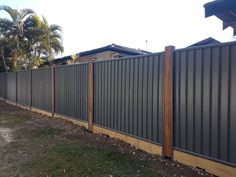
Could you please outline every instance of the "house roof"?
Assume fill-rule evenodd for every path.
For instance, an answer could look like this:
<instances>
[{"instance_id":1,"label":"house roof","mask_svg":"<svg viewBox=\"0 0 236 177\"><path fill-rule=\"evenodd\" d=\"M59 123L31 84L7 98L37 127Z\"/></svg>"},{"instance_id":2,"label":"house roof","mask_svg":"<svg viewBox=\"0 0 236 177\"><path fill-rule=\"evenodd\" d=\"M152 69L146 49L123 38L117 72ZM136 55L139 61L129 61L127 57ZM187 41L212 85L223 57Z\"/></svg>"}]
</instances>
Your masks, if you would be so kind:
<instances>
[{"instance_id":1,"label":"house roof","mask_svg":"<svg viewBox=\"0 0 236 177\"><path fill-rule=\"evenodd\" d=\"M103 47L87 51L79 53L79 56L85 56L94 54L106 51L112 51L116 52L123 53L130 55L138 55L143 54L147 54L151 53L143 50L142 50L130 48L114 44L113 44Z\"/></svg>"},{"instance_id":2,"label":"house roof","mask_svg":"<svg viewBox=\"0 0 236 177\"><path fill-rule=\"evenodd\" d=\"M66 64L67 62L68 61L72 59L72 57L70 56L63 56L65 57L58 58L53 60L52 63L54 64L63 63L61 64Z\"/></svg>"},{"instance_id":3,"label":"house roof","mask_svg":"<svg viewBox=\"0 0 236 177\"><path fill-rule=\"evenodd\" d=\"M236 1L234 0L216 0L205 4L204 6L205 10L205 17L209 17L214 15L219 18L219 19L223 21L223 29L225 29L229 27L230 25L234 30L234 35L236 35Z\"/></svg>"},{"instance_id":4,"label":"house roof","mask_svg":"<svg viewBox=\"0 0 236 177\"><path fill-rule=\"evenodd\" d=\"M98 53L108 51L112 51L124 54L131 55L139 55L152 53L147 51L136 49L130 48L114 44L112 44L107 46L95 49L82 52L81 52L76 55L83 56L92 55ZM61 63L66 64L66 62L72 59L72 57L70 56L66 56L64 57L58 58L53 60L52 63L55 64Z\"/></svg>"},{"instance_id":5,"label":"house roof","mask_svg":"<svg viewBox=\"0 0 236 177\"><path fill-rule=\"evenodd\" d=\"M203 40L202 40L187 47L187 48L192 47L200 46L204 45L217 44L221 43L221 42L211 37L208 38Z\"/></svg>"}]
</instances>

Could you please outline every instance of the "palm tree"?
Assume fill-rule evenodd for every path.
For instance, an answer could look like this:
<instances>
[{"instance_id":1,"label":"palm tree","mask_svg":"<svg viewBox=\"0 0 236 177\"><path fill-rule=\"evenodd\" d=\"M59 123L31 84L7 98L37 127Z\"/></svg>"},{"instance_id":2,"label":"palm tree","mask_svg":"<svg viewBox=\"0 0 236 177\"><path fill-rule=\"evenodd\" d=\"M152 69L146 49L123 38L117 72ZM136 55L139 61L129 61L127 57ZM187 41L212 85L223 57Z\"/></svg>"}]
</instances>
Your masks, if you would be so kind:
<instances>
[{"instance_id":1,"label":"palm tree","mask_svg":"<svg viewBox=\"0 0 236 177\"><path fill-rule=\"evenodd\" d=\"M25 27L29 26L25 23L34 20L38 25L38 18L35 13L32 9L23 9L19 11L8 6L3 5L1 6L0 7L0 11L3 10L7 12L10 15L11 19L11 20L4 18L5 19L1 19L1 23L5 24L6 29L4 30L8 29L9 30L8 33L6 33L9 37L10 35L15 37L19 47L19 40L21 37L22 39L24 35ZM32 18L33 17L35 18Z\"/></svg>"},{"instance_id":2,"label":"palm tree","mask_svg":"<svg viewBox=\"0 0 236 177\"><path fill-rule=\"evenodd\" d=\"M0 38L0 55L2 59L3 66L6 73L8 70L8 66L7 68L5 55L4 51L5 53L5 49L8 45L7 42L4 38Z\"/></svg>"},{"instance_id":3,"label":"palm tree","mask_svg":"<svg viewBox=\"0 0 236 177\"><path fill-rule=\"evenodd\" d=\"M63 53L64 49L62 43L62 28L58 25L55 24L49 25L46 19L46 18L43 17L43 19L41 23L41 27L40 29L42 33L42 39L41 44L45 51L46 56L47 54L48 60L54 59L53 58L55 54Z\"/></svg>"},{"instance_id":4,"label":"palm tree","mask_svg":"<svg viewBox=\"0 0 236 177\"><path fill-rule=\"evenodd\" d=\"M54 58L54 55L57 54L62 53L64 49L62 45L62 30L60 26L58 25L52 24L54 25L49 25L45 17L44 19L44 16L40 24L40 27L33 27L26 31L25 35L28 42L28 44L27 49L30 51L27 51L28 57L29 58L31 58L30 68L34 68L39 65L49 61Z\"/></svg>"},{"instance_id":5,"label":"palm tree","mask_svg":"<svg viewBox=\"0 0 236 177\"><path fill-rule=\"evenodd\" d=\"M12 41L13 39L15 45L12 50L12 58L14 62L15 69L17 69L17 63L24 52L20 46L23 41L24 43L24 34L26 30L27 29L34 26L39 25L39 19L36 15L32 9L23 9L19 11L15 9L10 8L12 7L2 5L1 7L0 5L0 11L2 10L7 12L10 15L11 19L1 18L0 19L0 33L4 38Z\"/></svg>"},{"instance_id":6,"label":"palm tree","mask_svg":"<svg viewBox=\"0 0 236 177\"><path fill-rule=\"evenodd\" d=\"M10 7L6 6L0 6L0 11L2 10L6 11L10 15L11 19L0 18L0 39L3 39L8 42L10 51L10 53L8 49L8 57L10 62L9 66L14 70L34 68L46 61L46 62L52 59L57 54L62 53L64 49L62 43L62 28L58 25L50 25L44 17L40 20L33 10L29 9L23 9L19 11ZM2 52L4 55L4 47ZM4 60L7 57L3 56Z\"/></svg>"}]
</instances>

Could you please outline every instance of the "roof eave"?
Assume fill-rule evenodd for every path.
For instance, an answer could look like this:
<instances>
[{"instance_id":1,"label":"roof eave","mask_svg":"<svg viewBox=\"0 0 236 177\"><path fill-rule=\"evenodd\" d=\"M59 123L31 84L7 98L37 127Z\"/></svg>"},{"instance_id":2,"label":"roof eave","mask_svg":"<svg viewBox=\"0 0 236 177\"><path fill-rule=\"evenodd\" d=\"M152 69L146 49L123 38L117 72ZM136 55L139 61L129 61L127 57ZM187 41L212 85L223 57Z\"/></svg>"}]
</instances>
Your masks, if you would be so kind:
<instances>
[{"instance_id":1,"label":"roof eave","mask_svg":"<svg viewBox=\"0 0 236 177\"><path fill-rule=\"evenodd\" d=\"M220 14L226 11L228 11L234 9L235 9L236 3L236 1L234 0L226 0L228 1L222 0L218 0L204 4L205 12L205 17L209 17L211 16Z\"/></svg>"}]
</instances>

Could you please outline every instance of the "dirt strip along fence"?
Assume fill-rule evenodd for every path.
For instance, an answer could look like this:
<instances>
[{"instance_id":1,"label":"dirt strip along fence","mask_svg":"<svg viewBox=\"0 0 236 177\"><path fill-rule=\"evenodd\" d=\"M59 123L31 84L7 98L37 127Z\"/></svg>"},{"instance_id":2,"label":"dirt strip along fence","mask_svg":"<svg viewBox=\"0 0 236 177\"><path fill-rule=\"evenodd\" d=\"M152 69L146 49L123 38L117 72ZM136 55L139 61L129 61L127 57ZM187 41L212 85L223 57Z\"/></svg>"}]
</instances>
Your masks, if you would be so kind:
<instances>
[{"instance_id":1,"label":"dirt strip along fence","mask_svg":"<svg viewBox=\"0 0 236 177\"><path fill-rule=\"evenodd\" d=\"M175 50L172 46L166 47L164 52L152 54L128 57L119 59L107 60L32 70L7 73L0 73L0 95L1 99L11 103L41 110L49 113L63 116L86 123L91 130L97 127L145 142L153 144L162 149L161 156L180 161L189 165L194 165L197 158L197 166L220 176L236 176L236 42L213 45L188 48Z\"/></svg>"}]
</instances>

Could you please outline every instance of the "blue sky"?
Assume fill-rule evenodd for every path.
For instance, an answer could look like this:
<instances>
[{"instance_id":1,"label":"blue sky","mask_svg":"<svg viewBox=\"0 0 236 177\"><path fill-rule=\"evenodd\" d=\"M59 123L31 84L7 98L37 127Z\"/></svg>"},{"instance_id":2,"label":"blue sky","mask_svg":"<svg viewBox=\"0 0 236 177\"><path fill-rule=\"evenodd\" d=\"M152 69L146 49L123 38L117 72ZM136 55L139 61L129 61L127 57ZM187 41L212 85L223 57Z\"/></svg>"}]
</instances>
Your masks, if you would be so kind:
<instances>
[{"instance_id":1,"label":"blue sky","mask_svg":"<svg viewBox=\"0 0 236 177\"><path fill-rule=\"evenodd\" d=\"M204 18L204 10L203 5L213 0L177 0L179 1L168 0L82 0L1 0L1 4L8 5L15 9L30 8L36 11L38 15L42 15L46 17L51 24L54 23L63 27L63 42L65 49L63 56L68 55L95 48L100 47L114 43L134 48L139 48L153 52L159 52L163 50L166 45L173 45L177 48L182 48L209 37L212 37L223 42L235 40L232 35L233 33L231 28L222 31L222 22L215 17ZM1 17L6 16L6 13L0 12ZM147 40L147 48L145 42Z\"/></svg>"}]
</instances>

